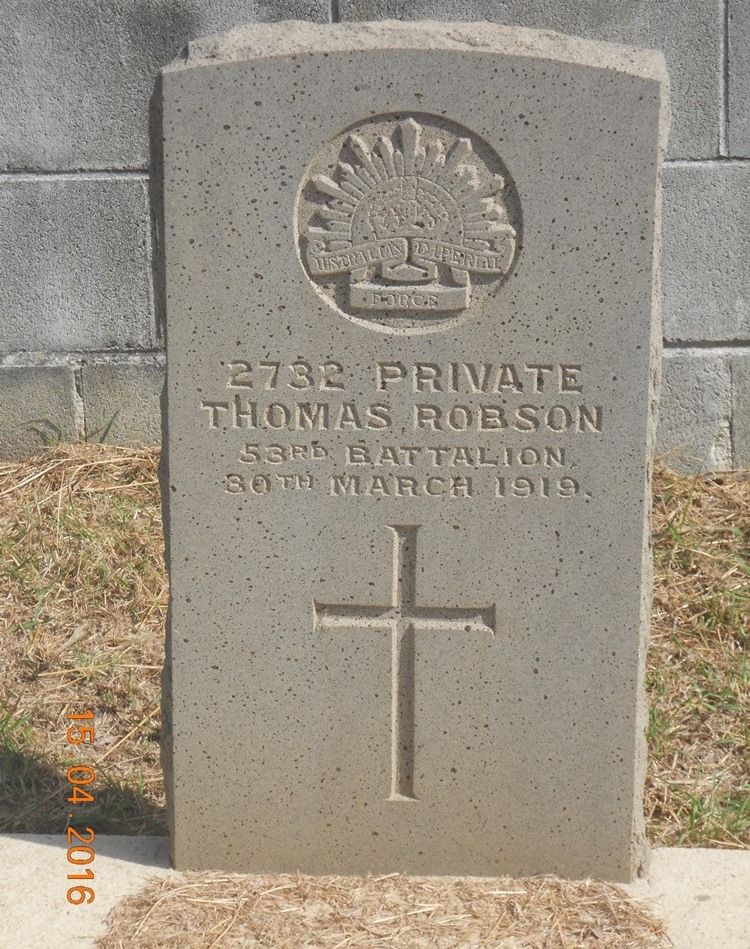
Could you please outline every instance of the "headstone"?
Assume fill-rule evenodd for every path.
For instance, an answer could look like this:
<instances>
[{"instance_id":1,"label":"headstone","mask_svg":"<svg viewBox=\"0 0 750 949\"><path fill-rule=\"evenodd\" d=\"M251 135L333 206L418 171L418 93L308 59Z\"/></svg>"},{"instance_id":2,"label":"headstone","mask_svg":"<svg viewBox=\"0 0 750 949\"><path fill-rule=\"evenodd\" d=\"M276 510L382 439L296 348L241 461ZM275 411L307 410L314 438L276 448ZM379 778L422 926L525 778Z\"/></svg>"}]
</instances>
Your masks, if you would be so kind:
<instances>
[{"instance_id":1,"label":"headstone","mask_svg":"<svg viewBox=\"0 0 750 949\"><path fill-rule=\"evenodd\" d=\"M659 179L665 135L666 75L660 54L490 24L385 23L333 26L287 23L243 28L198 42L163 73L164 269L168 343L167 513L171 587L164 746L175 867L324 873L535 874L628 880L645 860L641 794L645 766L643 677L650 597L649 492L660 334L657 308Z\"/></svg>"}]
</instances>

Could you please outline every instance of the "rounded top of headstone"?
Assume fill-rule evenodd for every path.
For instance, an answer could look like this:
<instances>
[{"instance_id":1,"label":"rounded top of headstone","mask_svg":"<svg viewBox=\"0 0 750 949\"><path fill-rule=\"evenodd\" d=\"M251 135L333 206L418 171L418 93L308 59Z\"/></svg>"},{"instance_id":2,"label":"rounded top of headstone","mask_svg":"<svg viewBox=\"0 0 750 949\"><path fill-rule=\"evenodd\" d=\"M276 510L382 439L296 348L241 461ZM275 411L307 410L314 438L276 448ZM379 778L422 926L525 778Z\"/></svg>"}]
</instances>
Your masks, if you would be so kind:
<instances>
[{"instance_id":1,"label":"rounded top of headstone","mask_svg":"<svg viewBox=\"0 0 750 949\"><path fill-rule=\"evenodd\" d=\"M371 22L324 24L290 20L271 23L255 23L236 27L222 34L200 38L189 43L179 58L167 67L169 71L229 61L319 52L328 53L358 49L428 49L459 50L465 53L499 53L576 63L585 66L617 70L660 82L667 80L666 64L662 52L600 41L595 41L544 30L536 30L487 22L459 23L426 20L406 22L391 20Z\"/></svg>"}]
</instances>

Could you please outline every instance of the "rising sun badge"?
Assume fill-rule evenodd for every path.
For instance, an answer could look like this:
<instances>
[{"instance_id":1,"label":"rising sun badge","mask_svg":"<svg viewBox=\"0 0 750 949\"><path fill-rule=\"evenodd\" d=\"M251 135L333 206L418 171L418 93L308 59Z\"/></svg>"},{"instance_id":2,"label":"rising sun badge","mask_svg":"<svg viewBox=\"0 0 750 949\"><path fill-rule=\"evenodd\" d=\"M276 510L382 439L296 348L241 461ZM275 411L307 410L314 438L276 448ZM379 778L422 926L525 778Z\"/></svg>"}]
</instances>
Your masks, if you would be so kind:
<instances>
[{"instance_id":1,"label":"rising sun badge","mask_svg":"<svg viewBox=\"0 0 750 949\"><path fill-rule=\"evenodd\" d=\"M381 116L341 135L312 166L302 187L299 231L301 260L311 280L336 308L360 322L375 323L378 329L424 329L455 320L472 302L473 283L486 288L502 280L510 271L517 252L520 214L515 189L502 162L486 142L445 120L409 117L391 121Z\"/></svg>"}]
</instances>

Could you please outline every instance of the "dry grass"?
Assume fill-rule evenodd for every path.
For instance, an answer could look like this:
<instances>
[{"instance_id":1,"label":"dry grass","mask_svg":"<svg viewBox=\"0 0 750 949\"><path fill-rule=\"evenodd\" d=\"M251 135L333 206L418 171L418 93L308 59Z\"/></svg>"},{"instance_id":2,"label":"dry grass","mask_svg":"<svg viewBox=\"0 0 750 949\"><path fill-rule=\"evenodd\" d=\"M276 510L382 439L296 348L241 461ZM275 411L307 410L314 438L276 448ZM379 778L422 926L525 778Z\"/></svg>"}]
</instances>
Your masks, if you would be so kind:
<instances>
[{"instance_id":1,"label":"dry grass","mask_svg":"<svg viewBox=\"0 0 750 949\"><path fill-rule=\"evenodd\" d=\"M159 683L166 601L157 474L158 451L88 445L59 446L35 461L0 466L0 621L3 631L3 659L0 668L0 831L62 832L69 812L65 771L70 764L66 712L92 708L96 715L96 743L77 746L78 760L97 769L96 805L83 805L87 819L101 833L163 833L163 789L158 755ZM651 838L658 843L737 847L750 844L748 613L750 538L750 480L725 475L692 480L661 471L656 477L654 635L649 664L651 707L647 816Z\"/></svg>"},{"instance_id":2,"label":"dry grass","mask_svg":"<svg viewBox=\"0 0 750 949\"><path fill-rule=\"evenodd\" d=\"M200 949L239 947L354 949L467 949L481 946L496 949L634 949L669 946L660 924L640 905L615 887L594 882L571 883L549 878L483 880L415 879L396 875L374 878L313 877L297 875L244 876L220 874L188 874L155 882L122 904L110 915L110 932L97 943L99 949Z\"/></svg>"},{"instance_id":3,"label":"dry grass","mask_svg":"<svg viewBox=\"0 0 750 949\"><path fill-rule=\"evenodd\" d=\"M163 789L158 755L159 685L167 591L163 562L156 449L134 450L85 445L61 446L33 462L0 465L0 622L4 634L0 685L0 831L59 832L66 826L68 814L66 768L78 761L93 766L97 773L95 805L86 804L86 818L102 833L162 833ZM66 714L91 708L95 711L96 744L81 744L71 762Z\"/></svg>"},{"instance_id":4,"label":"dry grass","mask_svg":"<svg viewBox=\"0 0 750 949\"><path fill-rule=\"evenodd\" d=\"M747 847L750 843L750 670L748 661L750 602L750 478L720 474L691 480L662 470L655 485L654 542L656 576L648 680L650 704L649 746L650 752L646 813L652 839L661 844L719 847Z\"/></svg>"}]
</instances>

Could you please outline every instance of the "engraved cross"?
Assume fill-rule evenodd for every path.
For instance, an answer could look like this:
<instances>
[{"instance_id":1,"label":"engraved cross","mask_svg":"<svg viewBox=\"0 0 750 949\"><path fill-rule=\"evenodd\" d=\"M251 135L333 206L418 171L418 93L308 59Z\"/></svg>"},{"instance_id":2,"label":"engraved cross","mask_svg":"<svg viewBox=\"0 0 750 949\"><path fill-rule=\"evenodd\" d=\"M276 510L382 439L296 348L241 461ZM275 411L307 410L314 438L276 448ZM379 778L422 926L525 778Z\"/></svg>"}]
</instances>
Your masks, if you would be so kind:
<instances>
[{"instance_id":1,"label":"engraved cross","mask_svg":"<svg viewBox=\"0 0 750 949\"><path fill-rule=\"evenodd\" d=\"M392 602L387 606L371 606L313 603L314 628L317 632L344 629L386 630L391 632L391 792L388 800L415 800L414 777L415 632L424 631L495 633L495 607L459 608L417 606L416 599L417 550L417 526L389 526L393 534L393 563Z\"/></svg>"}]
</instances>

